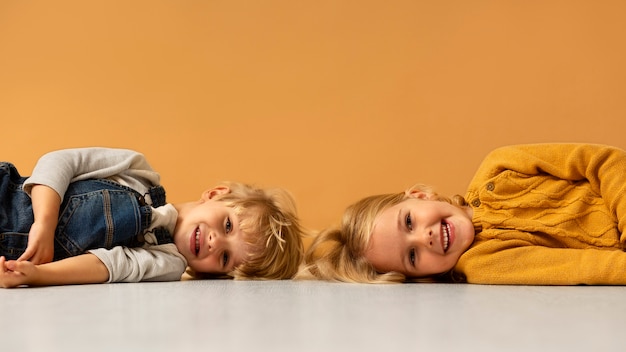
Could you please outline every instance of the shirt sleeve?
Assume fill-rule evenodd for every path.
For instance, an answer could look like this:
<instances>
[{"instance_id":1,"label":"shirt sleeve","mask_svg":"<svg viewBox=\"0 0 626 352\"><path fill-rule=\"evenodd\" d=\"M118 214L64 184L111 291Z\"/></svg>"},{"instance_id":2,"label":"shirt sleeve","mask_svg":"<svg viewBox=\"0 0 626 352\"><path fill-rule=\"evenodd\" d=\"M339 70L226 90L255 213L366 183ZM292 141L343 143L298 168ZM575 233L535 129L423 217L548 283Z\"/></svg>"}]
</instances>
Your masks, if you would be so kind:
<instances>
[{"instance_id":1,"label":"shirt sleeve","mask_svg":"<svg viewBox=\"0 0 626 352\"><path fill-rule=\"evenodd\" d=\"M70 183L74 181L96 178L112 180L140 191L160 183L160 175L154 171L142 154L132 150L94 147L95 148L86 148L66 149L47 153L39 159L31 175L24 183L24 190L29 194L34 184L42 184L51 187L63 198Z\"/></svg>"},{"instance_id":2,"label":"shirt sleeve","mask_svg":"<svg viewBox=\"0 0 626 352\"><path fill-rule=\"evenodd\" d=\"M594 191L602 197L610 210L618 220L618 230L624 235L626 228L626 167L626 152L621 149L609 146L588 144L532 144L504 147L495 150L488 155L474 177L473 185L482 180L488 180L506 169L529 175L548 174L564 180L574 181L587 180Z\"/></svg>"},{"instance_id":3,"label":"shirt sleeve","mask_svg":"<svg viewBox=\"0 0 626 352\"><path fill-rule=\"evenodd\" d=\"M580 284L595 285L626 285L626 253L620 250L553 248L531 245L521 240L513 240L501 241L492 239L475 245L462 255L455 269L465 275L468 283L483 284L546 285L576 285Z\"/></svg>"},{"instance_id":4,"label":"shirt sleeve","mask_svg":"<svg viewBox=\"0 0 626 352\"><path fill-rule=\"evenodd\" d=\"M174 244L165 244L139 248L131 248L119 246L111 249L100 249L90 250L89 252L97 256L104 264L109 272L109 283L114 282L166 281L176 281L180 280L187 267L187 263L183 256L178 252Z\"/></svg>"}]
</instances>

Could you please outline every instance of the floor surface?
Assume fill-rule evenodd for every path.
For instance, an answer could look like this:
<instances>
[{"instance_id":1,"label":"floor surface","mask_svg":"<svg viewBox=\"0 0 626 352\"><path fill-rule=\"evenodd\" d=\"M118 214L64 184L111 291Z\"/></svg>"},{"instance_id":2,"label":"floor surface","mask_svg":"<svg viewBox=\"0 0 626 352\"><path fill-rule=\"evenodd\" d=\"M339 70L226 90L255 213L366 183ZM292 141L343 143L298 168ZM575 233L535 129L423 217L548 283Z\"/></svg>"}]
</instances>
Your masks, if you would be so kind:
<instances>
[{"instance_id":1,"label":"floor surface","mask_svg":"<svg viewBox=\"0 0 626 352\"><path fill-rule=\"evenodd\" d=\"M0 289L0 347L2 351L217 351L430 351L624 351L626 347L626 287L559 287L491 286L444 284L364 285L282 281L260 282L239 282L223 280L158 283L114 284L35 288Z\"/></svg>"}]
</instances>

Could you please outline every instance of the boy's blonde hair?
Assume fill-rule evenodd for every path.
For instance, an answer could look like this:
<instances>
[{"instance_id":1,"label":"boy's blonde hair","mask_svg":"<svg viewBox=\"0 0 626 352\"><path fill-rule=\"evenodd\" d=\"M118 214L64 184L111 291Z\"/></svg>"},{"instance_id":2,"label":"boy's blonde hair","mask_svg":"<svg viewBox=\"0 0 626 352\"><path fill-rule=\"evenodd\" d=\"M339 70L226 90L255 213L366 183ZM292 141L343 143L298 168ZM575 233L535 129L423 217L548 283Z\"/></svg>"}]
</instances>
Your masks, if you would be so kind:
<instances>
[{"instance_id":1,"label":"boy's blonde hair","mask_svg":"<svg viewBox=\"0 0 626 352\"><path fill-rule=\"evenodd\" d=\"M321 279L331 281L362 283L399 283L408 281L404 275L396 272L380 273L365 259L364 254L368 247L376 217L383 211L409 198L412 192L417 191L428 195L431 200L445 201L458 206L467 205L462 196L454 196L452 200L439 195L426 185L418 184L404 192L398 193L375 195L364 198L349 206L344 213L340 227L328 229L319 233L305 253L304 264L295 279Z\"/></svg>"},{"instance_id":2,"label":"boy's blonde hair","mask_svg":"<svg viewBox=\"0 0 626 352\"><path fill-rule=\"evenodd\" d=\"M245 240L251 249L242 263L226 276L236 279L290 279L296 274L303 257L303 230L297 217L296 206L292 196L284 189L262 189L246 184L234 182L224 182L223 185L229 188L229 192L215 197L216 200L224 202L228 207L233 208L241 220L240 226L245 235ZM192 276L215 277L207 274L195 273L191 271Z\"/></svg>"}]
</instances>

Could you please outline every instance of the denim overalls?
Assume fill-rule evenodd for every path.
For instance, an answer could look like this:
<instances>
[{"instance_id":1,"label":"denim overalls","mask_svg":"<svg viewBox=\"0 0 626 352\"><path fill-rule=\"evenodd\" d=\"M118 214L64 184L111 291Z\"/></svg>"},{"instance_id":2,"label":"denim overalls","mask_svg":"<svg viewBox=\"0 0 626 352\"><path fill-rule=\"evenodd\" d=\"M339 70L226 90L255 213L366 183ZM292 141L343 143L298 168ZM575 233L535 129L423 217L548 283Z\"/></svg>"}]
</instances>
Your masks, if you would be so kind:
<instances>
[{"instance_id":1,"label":"denim overalls","mask_svg":"<svg viewBox=\"0 0 626 352\"><path fill-rule=\"evenodd\" d=\"M59 219L55 234L54 249L54 261L85 253L88 249L105 248L109 249L116 246L141 247L144 242L143 234L150 227L152 215L151 206L146 203L143 196L134 190L111 181L100 179L94 179L74 182L70 184L60 207ZM21 177L15 167L11 163L0 162L0 254L8 259L17 259L26 249L28 242L28 234L34 220L31 199L22 189L26 177ZM160 185L149 190L152 206L157 207L165 204L165 190ZM153 231L159 244L172 243L171 234L163 227Z\"/></svg>"}]
</instances>

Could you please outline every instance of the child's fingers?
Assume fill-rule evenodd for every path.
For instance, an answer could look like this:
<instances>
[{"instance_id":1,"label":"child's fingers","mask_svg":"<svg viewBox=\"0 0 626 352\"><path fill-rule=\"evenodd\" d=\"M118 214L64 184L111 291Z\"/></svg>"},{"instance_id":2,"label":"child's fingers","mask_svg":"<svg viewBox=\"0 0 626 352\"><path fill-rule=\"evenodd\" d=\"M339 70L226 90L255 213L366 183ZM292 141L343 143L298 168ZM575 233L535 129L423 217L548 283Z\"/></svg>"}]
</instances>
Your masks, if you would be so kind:
<instances>
[{"instance_id":1,"label":"child's fingers","mask_svg":"<svg viewBox=\"0 0 626 352\"><path fill-rule=\"evenodd\" d=\"M19 286L25 283L25 276L21 273L3 269L0 273L0 287L5 288L10 288Z\"/></svg>"},{"instance_id":2,"label":"child's fingers","mask_svg":"<svg viewBox=\"0 0 626 352\"><path fill-rule=\"evenodd\" d=\"M6 266L6 260L4 256L0 256L0 287L8 288L9 287L13 287L14 285L12 282L12 280L14 273L9 270Z\"/></svg>"},{"instance_id":3,"label":"child's fingers","mask_svg":"<svg viewBox=\"0 0 626 352\"><path fill-rule=\"evenodd\" d=\"M0 267L2 268L2 272L13 271L12 267L14 266L11 263L15 261L11 260L7 261L5 257L1 255L0 260Z\"/></svg>"},{"instance_id":4,"label":"child's fingers","mask_svg":"<svg viewBox=\"0 0 626 352\"><path fill-rule=\"evenodd\" d=\"M9 260L11 261L6 261L5 264L6 269L10 270L11 271L20 273L27 269L31 264L31 263L27 261L23 261Z\"/></svg>"},{"instance_id":5,"label":"child's fingers","mask_svg":"<svg viewBox=\"0 0 626 352\"><path fill-rule=\"evenodd\" d=\"M18 261L29 260L33 255L34 249L31 249L33 248L29 246L25 251L18 259Z\"/></svg>"}]
</instances>

